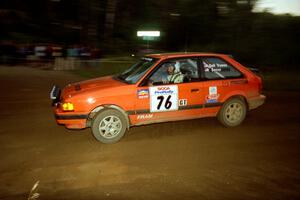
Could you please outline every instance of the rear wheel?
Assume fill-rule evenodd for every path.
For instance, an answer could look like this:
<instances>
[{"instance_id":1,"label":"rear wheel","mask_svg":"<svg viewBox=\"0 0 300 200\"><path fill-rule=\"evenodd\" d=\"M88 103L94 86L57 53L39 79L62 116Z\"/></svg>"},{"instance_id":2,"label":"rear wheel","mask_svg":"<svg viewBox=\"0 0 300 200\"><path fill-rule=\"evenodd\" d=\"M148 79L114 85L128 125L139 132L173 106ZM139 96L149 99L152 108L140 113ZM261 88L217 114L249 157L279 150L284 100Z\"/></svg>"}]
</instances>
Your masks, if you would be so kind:
<instances>
[{"instance_id":1,"label":"rear wheel","mask_svg":"<svg viewBox=\"0 0 300 200\"><path fill-rule=\"evenodd\" d=\"M218 119L224 126L228 127L232 127L240 125L242 123L246 116L247 108L245 103L242 99L236 98L232 98L225 102L222 107L218 114Z\"/></svg>"},{"instance_id":2,"label":"rear wheel","mask_svg":"<svg viewBox=\"0 0 300 200\"><path fill-rule=\"evenodd\" d=\"M120 140L124 135L126 131L127 126L126 119L124 115L118 111L113 109L108 109L102 111L96 115L92 123L91 129L92 129L93 136L99 141L103 143L114 143Z\"/></svg>"}]
</instances>

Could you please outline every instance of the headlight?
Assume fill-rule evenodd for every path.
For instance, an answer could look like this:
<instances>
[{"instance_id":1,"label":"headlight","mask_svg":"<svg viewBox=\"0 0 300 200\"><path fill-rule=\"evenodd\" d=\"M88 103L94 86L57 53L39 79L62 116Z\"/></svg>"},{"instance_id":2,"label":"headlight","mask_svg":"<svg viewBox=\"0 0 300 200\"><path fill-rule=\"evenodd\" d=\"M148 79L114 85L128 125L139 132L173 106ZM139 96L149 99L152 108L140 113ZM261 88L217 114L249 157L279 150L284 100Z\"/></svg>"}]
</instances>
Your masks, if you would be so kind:
<instances>
[{"instance_id":1,"label":"headlight","mask_svg":"<svg viewBox=\"0 0 300 200\"><path fill-rule=\"evenodd\" d=\"M66 102L68 103L63 103L62 106L63 111L73 111L74 109L74 105L72 103Z\"/></svg>"}]
</instances>

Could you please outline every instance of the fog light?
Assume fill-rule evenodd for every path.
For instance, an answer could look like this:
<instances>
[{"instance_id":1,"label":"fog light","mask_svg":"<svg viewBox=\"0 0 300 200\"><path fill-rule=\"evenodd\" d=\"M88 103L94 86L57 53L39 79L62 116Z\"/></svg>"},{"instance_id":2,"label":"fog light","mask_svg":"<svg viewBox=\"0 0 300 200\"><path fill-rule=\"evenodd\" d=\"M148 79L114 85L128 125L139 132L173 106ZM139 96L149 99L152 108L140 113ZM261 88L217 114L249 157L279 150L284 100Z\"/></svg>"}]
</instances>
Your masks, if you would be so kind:
<instances>
[{"instance_id":1,"label":"fog light","mask_svg":"<svg viewBox=\"0 0 300 200\"><path fill-rule=\"evenodd\" d=\"M69 103L63 103L62 105L62 109L65 111L73 111L74 109L74 105L73 104L68 102Z\"/></svg>"}]
</instances>

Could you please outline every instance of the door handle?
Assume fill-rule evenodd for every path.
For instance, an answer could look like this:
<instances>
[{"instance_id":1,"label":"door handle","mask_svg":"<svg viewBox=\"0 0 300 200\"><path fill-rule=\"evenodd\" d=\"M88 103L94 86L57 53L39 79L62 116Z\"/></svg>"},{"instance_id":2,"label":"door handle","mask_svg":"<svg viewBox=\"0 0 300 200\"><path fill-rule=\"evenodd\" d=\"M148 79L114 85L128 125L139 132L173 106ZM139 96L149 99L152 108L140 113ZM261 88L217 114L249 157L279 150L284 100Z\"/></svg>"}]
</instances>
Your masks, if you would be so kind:
<instances>
[{"instance_id":1,"label":"door handle","mask_svg":"<svg viewBox=\"0 0 300 200\"><path fill-rule=\"evenodd\" d=\"M225 86L229 86L229 81L222 81L222 85Z\"/></svg>"},{"instance_id":2,"label":"door handle","mask_svg":"<svg viewBox=\"0 0 300 200\"><path fill-rule=\"evenodd\" d=\"M190 90L192 91L190 92L199 92L199 89L195 88Z\"/></svg>"}]
</instances>

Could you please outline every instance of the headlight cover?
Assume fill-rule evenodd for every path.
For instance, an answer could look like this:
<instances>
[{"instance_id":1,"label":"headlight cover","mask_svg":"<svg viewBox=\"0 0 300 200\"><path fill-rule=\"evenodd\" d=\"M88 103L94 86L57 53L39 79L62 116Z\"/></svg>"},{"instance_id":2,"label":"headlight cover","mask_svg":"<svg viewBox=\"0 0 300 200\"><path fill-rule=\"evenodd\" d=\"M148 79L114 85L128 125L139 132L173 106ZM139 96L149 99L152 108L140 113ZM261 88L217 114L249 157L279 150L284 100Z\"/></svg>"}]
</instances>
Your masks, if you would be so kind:
<instances>
[{"instance_id":1,"label":"headlight cover","mask_svg":"<svg viewBox=\"0 0 300 200\"><path fill-rule=\"evenodd\" d=\"M67 102L66 102L62 104L62 110L65 111L74 111L74 107L73 103Z\"/></svg>"}]
</instances>

